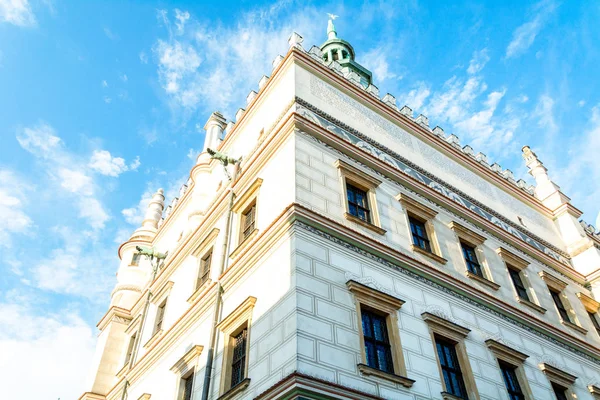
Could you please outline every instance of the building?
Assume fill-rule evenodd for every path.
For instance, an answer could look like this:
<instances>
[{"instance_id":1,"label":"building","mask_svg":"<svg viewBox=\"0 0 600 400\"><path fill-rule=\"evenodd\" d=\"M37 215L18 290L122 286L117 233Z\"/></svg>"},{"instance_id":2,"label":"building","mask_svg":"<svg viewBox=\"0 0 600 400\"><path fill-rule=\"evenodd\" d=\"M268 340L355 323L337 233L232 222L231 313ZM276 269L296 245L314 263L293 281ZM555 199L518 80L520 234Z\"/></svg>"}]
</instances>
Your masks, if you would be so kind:
<instances>
[{"instance_id":1,"label":"building","mask_svg":"<svg viewBox=\"0 0 600 400\"><path fill-rule=\"evenodd\" d=\"M523 158L536 184L533 188L478 153L438 127L431 129L424 114L414 118L410 107L397 108L394 95L380 97L370 72L356 62L353 46L338 38L332 20L328 25L328 39L322 46L304 50L301 35L291 34L288 54L275 58L270 78L264 75L233 122L214 112L207 121L205 146L178 197L165 210L162 190L154 194L141 227L119 248L120 266L108 313L100 320L97 352L84 400L317 399L600 399L600 237L593 228L577 221L581 214L553 182L541 161L529 147L523 147ZM137 254L136 246L155 247L154 260Z\"/></svg>"}]
</instances>

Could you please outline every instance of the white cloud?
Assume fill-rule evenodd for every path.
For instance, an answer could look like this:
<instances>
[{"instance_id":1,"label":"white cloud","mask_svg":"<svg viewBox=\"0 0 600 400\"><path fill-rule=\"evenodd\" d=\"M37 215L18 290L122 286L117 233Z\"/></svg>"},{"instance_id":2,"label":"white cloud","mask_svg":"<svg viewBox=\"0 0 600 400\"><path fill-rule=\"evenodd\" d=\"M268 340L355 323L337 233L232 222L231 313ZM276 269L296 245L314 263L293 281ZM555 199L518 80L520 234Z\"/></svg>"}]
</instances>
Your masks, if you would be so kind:
<instances>
[{"instance_id":1,"label":"white cloud","mask_svg":"<svg viewBox=\"0 0 600 400\"><path fill-rule=\"evenodd\" d=\"M112 101L112 99L110 97L106 96L104 96L103 100L106 104L110 104Z\"/></svg>"},{"instance_id":2,"label":"white cloud","mask_svg":"<svg viewBox=\"0 0 600 400\"><path fill-rule=\"evenodd\" d=\"M475 74L481 71L490 59L487 48L485 48L478 52L474 52L473 57L470 61L469 68L468 66L467 72L470 74Z\"/></svg>"},{"instance_id":3,"label":"white cloud","mask_svg":"<svg viewBox=\"0 0 600 400\"><path fill-rule=\"evenodd\" d=\"M284 53L287 49L287 39L292 31L302 32L304 37L316 36L321 40L323 36L322 26L318 26L313 22L324 16L322 12L309 6L304 8L302 12L290 12L297 6L284 1L271 6L241 15L237 23L225 25L212 22L201 23L190 16L185 25L185 35L173 35L167 13L164 9L157 14L158 21L167 29L168 38L157 40L152 48L158 62L159 81L170 99L175 111L184 111L188 116L199 107L205 107L210 110L219 109L226 113L233 113L233 106L243 99L251 88L255 87L262 74L270 70L272 60L277 54ZM205 58L204 54L214 55Z\"/></svg>"},{"instance_id":4,"label":"white cloud","mask_svg":"<svg viewBox=\"0 0 600 400\"><path fill-rule=\"evenodd\" d=\"M106 36L111 40L118 40L119 38L120 37L109 28L108 27L104 27L103 30Z\"/></svg>"},{"instance_id":5,"label":"white cloud","mask_svg":"<svg viewBox=\"0 0 600 400\"><path fill-rule=\"evenodd\" d=\"M122 214L126 221L128 223L135 226L139 226L142 222L149 203L152 199L153 191L148 188L142 195L137 205L133 207L127 208L122 210Z\"/></svg>"},{"instance_id":6,"label":"white cloud","mask_svg":"<svg viewBox=\"0 0 600 400\"><path fill-rule=\"evenodd\" d=\"M11 170L0 168L0 246L9 248L12 247L12 235L16 233L19 234L27 234L33 226L33 221L25 211L25 207L28 196L33 188Z\"/></svg>"},{"instance_id":7,"label":"white cloud","mask_svg":"<svg viewBox=\"0 0 600 400\"><path fill-rule=\"evenodd\" d=\"M556 133L558 130L558 126L555 120L554 114L554 100L547 94L545 94L540 96L539 100L532 115L538 119L538 125L543 128L547 130L548 133Z\"/></svg>"},{"instance_id":8,"label":"white cloud","mask_svg":"<svg viewBox=\"0 0 600 400\"><path fill-rule=\"evenodd\" d=\"M28 0L0 0L0 21L10 23L18 26L25 27L35 26L37 22Z\"/></svg>"},{"instance_id":9,"label":"white cloud","mask_svg":"<svg viewBox=\"0 0 600 400\"><path fill-rule=\"evenodd\" d=\"M108 87L108 84L106 80L103 80L102 83L102 87Z\"/></svg>"},{"instance_id":10,"label":"white cloud","mask_svg":"<svg viewBox=\"0 0 600 400\"><path fill-rule=\"evenodd\" d=\"M528 96L523 94L524 95L519 96L517 100L517 101L521 103L525 103L528 102L529 98Z\"/></svg>"},{"instance_id":11,"label":"white cloud","mask_svg":"<svg viewBox=\"0 0 600 400\"><path fill-rule=\"evenodd\" d=\"M580 107L582 107L586 104L585 100L581 100L578 102L578 106Z\"/></svg>"},{"instance_id":12,"label":"white cloud","mask_svg":"<svg viewBox=\"0 0 600 400\"><path fill-rule=\"evenodd\" d=\"M401 97L402 101L408 106L415 110L419 110L423 105L425 101L429 96L431 92L430 88L423 82L418 82L415 88L413 89L407 94Z\"/></svg>"},{"instance_id":13,"label":"white cloud","mask_svg":"<svg viewBox=\"0 0 600 400\"><path fill-rule=\"evenodd\" d=\"M177 31L178 34L183 35L186 22L190 19L190 15L189 12L185 11L183 12L178 9L175 9L175 17L177 21L175 22Z\"/></svg>"},{"instance_id":14,"label":"white cloud","mask_svg":"<svg viewBox=\"0 0 600 400\"><path fill-rule=\"evenodd\" d=\"M146 53L142 51L139 55L140 60L143 64L147 64L148 62L148 57Z\"/></svg>"},{"instance_id":15,"label":"white cloud","mask_svg":"<svg viewBox=\"0 0 600 400\"><path fill-rule=\"evenodd\" d=\"M0 355L0 375L3 381L3 397L9 399L33 399L37 398L62 399L77 399L84 390L84 384L93 355L96 339L94 330L84 322L77 312L69 309L58 310L54 313L44 312L44 315L38 315L25 305L12 303L1 303L0 308ZM35 377L35 384L31 383L31 377Z\"/></svg>"},{"instance_id":16,"label":"white cloud","mask_svg":"<svg viewBox=\"0 0 600 400\"><path fill-rule=\"evenodd\" d=\"M128 80L128 76L125 74L124 74L120 76L120 78L123 82L127 82Z\"/></svg>"},{"instance_id":17,"label":"white cloud","mask_svg":"<svg viewBox=\"0 0 600 400\"><path fill-rule=\"evenodd\" d=\"M120 157L113 157L109 151L103 150L95 150L93 153L88 166L93 170L103 175L108 176L117 177L122 173L128 171L135 171L142 164L137 156L131 164L127 165L124 159Z\"/></svg>"},{"instance_id":18,"label":"white cloud","mask_svg":"<svg viewBox=\"0 0 600 400\"><path fill-rule=\"evenodd\" d=\"M507 47L506 52L506 58L508 59L523 54L533 43L550 14L553 13L557 6L553 0L542 0L533 7L533 12L534 16L532 19L518 27L513 33L511 41Z\"/></svg>"},{"instance_id":19,"label":"white cloud","mask_svg":"<svg viewBox=\"0 0 600 400\"><path fill-rule=\"evenodd\" d=\"M388 62L389 56L392 52L382 47L377 47L364 54L361 58L363 60L363 65L373 73L373 78L375 82L381 82L392 79L402 79L402 77L392 71Z\"/></svg>"},{"instance_id":20,"label":"white cloud","mask_svg":"<svg viewBox=\"0 0 600 400\"><path fill-rule=\"evenodd\" d=\"M78 216L87 220L91 227L95 229L101 229L109 217L108 213L97 198L98 185L90 174L92 171L85 160L80 156L67 150L63 142L51 126L45 123L41 123L36 126L23 128L17 134L17 139L21 146L42 161L45 171L53 182L57 183L58 194L69 196L75 200L75 204L78 208Z\"/></svg>"}]
</instances>

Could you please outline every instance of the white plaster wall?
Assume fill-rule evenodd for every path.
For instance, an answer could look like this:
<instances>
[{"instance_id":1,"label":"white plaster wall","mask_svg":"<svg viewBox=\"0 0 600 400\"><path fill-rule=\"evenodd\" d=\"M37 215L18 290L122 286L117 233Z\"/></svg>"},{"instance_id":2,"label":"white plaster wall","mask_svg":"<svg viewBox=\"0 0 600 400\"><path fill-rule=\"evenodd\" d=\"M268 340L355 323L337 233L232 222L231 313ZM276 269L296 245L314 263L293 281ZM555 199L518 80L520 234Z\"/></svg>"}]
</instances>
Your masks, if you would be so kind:
<instances>
[{"instance_id":1,"label":"white plaster wall","mask_svg":"<svg viewBox=\"0 0 600 400\"><path fill-rule=\"evenodd\" d=\"M600 346L600 340L581 302L576 296L576 292L583 292L589 295L589 291L555 272L551 272L569 283L565 292L582 326L588 330L587 336L560 324L559 317L545 283L538 274L544 268L537 261L499 241L485 232L451 214L436 205L416 196L399 185L386 180L376 189L377 207L380 215L381 227L387 231L385 235L381 235L343 218L345 196L342 189L337 169L333 163L340 158L356 166L361 167L348 158L316 142L303 132L296 135L296 180L297 202L340 223L359 231L363 234L383 243L425 263L449 273L455 277L495 296L523 311L554 325L568 333ZM443 266L432 261L427 257L414 252L409 248L412 243L407 216L402 206L395 198L401 192L405 193L439 212L433 222L435 232L443 257L449 261ZM487 238L483 246L485 263L493 281L501 286L499 290L495 291L466 277L466 267L456 234L447 226L452 220L465 225ZM500 247L504 247L519 255L531 263L525 272L541 305L548 310L545 314L541 314L516 301L514 289L503 260L495 251Z\"/></svg>"},{"instance_id":2,"label":"white plaster wall","mask_svg":"<svg viewBox=\"0 0 600 400\"><path fill-rule=\"evenodd\" d=\"M527 229L560 248L565 248L557 230L551 220L466 167L456 162L368 107L307 71L299 67L296 71L296 87L297 95L330 115L396 152L446 182L456 187L519 225L518 215L525 221Z\"/></svg>"},{"instance_id":3,"label":"white plaster wall","mask_svg":"<svg viewBox=\"0 0 600 400\"><path fill-rule=\"evenodd\" d=\"M446 314L447 318L472 330L466 340L466 349L481 399L507 399L506 392L495 358L483 342L491 337L529 355L524 367L535 399L553 399L550 383L537 365L542 362L549 362L578 376L574 389L578 399L593 400L585 385L600 381L599 366L584 359L484 310L478 308L439 289L302 229L297 229L295 233L294 272L297 284L298 312L298 371L390 399L441 399L442 384L437 366L435 350L426 324L420 314L427 311ZM406 302L399 311L399 330L409 378L416 380L414 387L407 389L379 378L364 378L358 373L356 365L361 359L356 310L351 293L346 289L347 273L369 281Z\"/></svg>"}]
</instances>

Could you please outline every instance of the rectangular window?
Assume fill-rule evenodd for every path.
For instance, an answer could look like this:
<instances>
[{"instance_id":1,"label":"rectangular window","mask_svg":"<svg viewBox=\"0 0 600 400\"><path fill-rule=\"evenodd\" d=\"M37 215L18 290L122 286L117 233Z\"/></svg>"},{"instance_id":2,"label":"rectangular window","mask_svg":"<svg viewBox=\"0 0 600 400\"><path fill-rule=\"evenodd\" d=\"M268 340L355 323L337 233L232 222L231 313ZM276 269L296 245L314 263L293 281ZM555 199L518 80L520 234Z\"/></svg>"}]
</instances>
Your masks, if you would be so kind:
<instances>
[{"instance_id":1,"label":"rectangular window","mask_svg":"<svg viewBox=\"0 0 600 400\"><path fill-rule=\"evenodd\" d=\"M555 383L552 383L552 388L556 396L557 400L568 400L567 395L566 393L567 389Z\"/></svg>"},{"instance_id":2,"label":"rectangular window","mask_svg":"<svg viewBox=\"0 0 600 400\"><path fill-rule=\"evenodd\" d=\"M430 241L427 234L425 223L409 215L409 221L414 245L419 247L424 250L428 252L432 252L431 245Z\"/></svg>"},{"instance_id":3,"label":"rectangular window","mask_svg":"<svg viewBox=\"0 0 600 400\"><path fill-rule=\"evenodd\" d=\"M137 335L137 332L130 337L130 338L127 351L125 360L124 365L127 365L131 359L134 349L134 347Z\"/></svg>"},{"instance_id":4,"label":"rectangular window","mask_svg":"<svg viewBox=\"0 0 600 400\"><path fill-rule=\"evenodd\" d=\"M519 270L509 267L508 269L510 277L517 292L518 297L526 301L530 301L529 295L521 277Z\"/></svg>"},{"instance_id":5,"label":"rectangular window","mask_svg":"<svg viewBox=\"0 0 600 400\"><path fill-rule=\"evenodd\" d=\"M347 192L348 210L350 214L368 223L371 223L371 219L369 206L368 201L367 192L354 186L347 182L346 184Z\"/></svg>"},{"instance_id":6,"label":"rectangular window","mask_svg":"<svg viewBox=\"0 0 600 400\"><path fill-rule=\"evenodd\" d=\"M467 267L468 271L472 273L481 277L485 277L483 275L482 269L477 259L476 252L474 247L461 241L460 243L462 248L463 254Z\"/></svg>"},{"instance_id":7,"label":"rectangular window","mask_svg":"<svg viewBox=\"0 0 600 400\"><path fill-rule=\"evenodd\" d=\"M192 399L193 387L194 374L193 372L186 378L182 379L182 383L183 389L181 400L190 400Z\"/></svg>"},{"instance_id":8,"label":"rectangular window","mask_svg":"<svg viewBox=\"0 0 600 400\"><path fill-rule=\"evenodd\" d=\"M233 387L240 383L245 377L246 350L247 342L247 337L248 329L244 328L241 332L232 338L233 340L231 374L231 387Z\"/></svg>"},{"instance_id":9,"label":"rectangular window","mask_svg":"<svg viewBox=\"0 0 600 400\"><path fill-rule=\"evenodd\" d=\"M592 324L600 336L600 323L598 319L598 313L587 312L592 322Z\"/></svg>"},{"instance_id":10,"label":"rectangular window","mask_svg":"<svg viewBox=\"0 0 600 400\"><path fill-rule=\"evenodd\" d=\"M562 301L560 292L550 289L550 293L553 300L563 321L569 322L572 323L571 319L566 309L565 309L563 301Z\"/></svg>"},{"instance_id":11,"label":"rectangular window","mask_svg":"<svg viewBox=\"0 0 600 400\"><path fill-rule=\"evenodd\" d=\"M438 337L436 334L435 339L436 348L441 369L447 392L461 399L468 399L466 389L455 346L455 344L444 338Z\"/></svg>"},{"instance_id":12,"label":"rectangular window","mask_svg":"<svg viewBox=\"0 0 600 400\"><path fill-rule=\"evenodd\" d=\"M134 253L132 257L131 263L130 265L134 266L138 266L141 258L141 254L137 253Z\"/></svg>"},{"instance_id":13,"label":"rectangular window","mask_svg":"<svg viewBox=\"0 0 600 400\"><path fill-rule=\"evenodd\" d=\"M162 329L163 320L165 311L166 305L167 300L165 299L158 307L156 317L154 329L154 333L156 333Z\"/></svg>"},{"instance_id":14,"label":"rectangular window","mask_svg":"<svg viewBox=\"0 0 600 400\"><path fill-rule=\"evenodd\" d=\"M394 369L391 350L390 342L387 329L386 318L382 316L361 308L363 333L367 365L370 367L390 373L394 373Z\"/></svg>"},{"instance_id":15,"label":"rectangular window","mask_svg":"<svg viewBox=\"0 0 600 400\"><path fill-rule=\"evenodd\" d=\"M196 285L196 290L200 288L208 279L210 274L210 270L212 258L212 249L204 255L200 261L199 272Z\"/></svg>"},{"instance_id":16,"label":"rectangular window","mask_svg":"<svg viewBox=\"0 0 600 400\"><path fill-rule=\"evenodd\" d=\"M256 203L252 203L242 214L241 223L242 236L242 240L243 240L249 237L251 233L255 230L255 221L256 207Z\"/></svg>"},{"instance_id":17,"label":"rectangular window","mask_svg":"<svg viewBox=\"0 0 600 400\"><path fill-rule=\"evenodd\" d=\"M516 367L505 362L500 361L499 363L504 381L509 395L509 400L526 400L522 390L517 378Z\"/></svg>"}]
</instances>

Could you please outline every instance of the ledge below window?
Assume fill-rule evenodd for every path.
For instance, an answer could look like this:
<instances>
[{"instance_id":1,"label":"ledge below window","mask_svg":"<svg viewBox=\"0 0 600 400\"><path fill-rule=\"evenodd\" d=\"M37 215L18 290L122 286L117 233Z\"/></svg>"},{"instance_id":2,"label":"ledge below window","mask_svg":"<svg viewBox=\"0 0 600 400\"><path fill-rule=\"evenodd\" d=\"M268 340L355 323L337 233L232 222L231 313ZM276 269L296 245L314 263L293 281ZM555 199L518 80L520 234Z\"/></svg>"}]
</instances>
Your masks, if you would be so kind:
<instances>
[{"instance_id":1,"label":"ledge below window","mask_svg":"<svg viewBox=\"0 0 600 400\"><path fill-rule=\"evenodd\" d=\"M458 397L448 392L441 392L442 398L445 400L465 400L461 397Z\"/></svg>"},{"instance_id":2,"label":"ledge below window","mask_svg":"<svg viewBox=\"0 0 600 400\"><path fill-rule=\"evenodd\" d=\"M547 310L544 308L530 301L517 296L516 298L517 302L518 302L525 305L530 308L542 314L545 314Z\"/></svg>"},{"instance_id":3,"label":"ledge below window","mask_svg":"<svg viewBox=\"0 0 600 400\"><path fill-rule=\"evenodd\" d=\"M250 378L246 378L232 388L231 388L218 398L217 400L228 400L233 398L244 390L249 386L251 380Z\"/></svg>"},{"instance_id":4,"label":"ledge below window","mask_svg":"<svg viewBox=\"0 0 600 400\"><path fill-rule=\"evenodd\" d=\"M476 281L481 284L485 285L493 290L498 290L500 287L500 285L481 276L473 273L471 271L467 271L466 275L467 277Z\"/></svg>"},{"instance_id":5,"label":"ledge below window","mask_svg":"<svg viewBox=\"0 0 600 400\"><path fill-rule=\"evenodd\" d=\"M584 335L586 335L588 331L584 328L571 322L564 320L561 319L561 323L566 326L570 328L575 330Z\"/></svg>"},{"instance_id":6,"label":"ledge below window","mask_svg":"<svg viewBox=\"0 0 600 400\"><path fill-rule=\"evenodd\" d=\"M367 222L362 219L355 216L349 213L345 212L344 214L344 218L348 220L356 223L381 235L384 235L387 231L371 223Z\"/></svg>"},{"instance_id":7,"label":"ledge below window","mask_svg":"<svg viewBox=\"0 0 600 400\"><path fill-rule=\"evenodd\" d=\"M430 258L438 263L445 265L446 264L448 260L431 252L425 250L420 247L413 244L411 246L411 250L418 253Z\"/></svg>"},{"instance_id":8,"label":"ledge below window","mask_svg":"<svg viewBox=\"0 0 600 400\"><path fill-rule=\"evenodd\" d=\"M207 279L207 281L202 284L187 300L187 302L191 304L196 301L199 297L203 297L213 285L213 281L211 279Z\"/></svg>"},{"instance_id":9,"label":"ledge below window","mask_svg":"<svg viewBox=\"0 0 600 400\"><path fill-rule=\"evenodd\" d=\"M256 237L258 233L258 229L254 229L236 248L234 251L229 254L230 258L234 258L242 252L245 247L247 247L250 242Z\"/></svg>"},{"instance_id":10,"label":"ledge below window","mask_svg":"<svg viewBox=\"0 0 600 400\"><path fill-rule=\"evenodd\" d=\"M157 342L160 337L162 337L163 333L163 331L164 330L160 329L145 343L143 347L145 348L149 348L150 347L155 343Z\"/></svg>"},{"instance_id":11,"label":"ledge below window","mask_svg":"<svg viewBox=\"0 0 600 400\"><path fill-rule=\"evenodd\" d=\"M383 371L373 368L361 363L357 365L360 372L364 375L369 376L373 376L387 380L401 385L408 388L412 387L415 381L406 377Z\"/></svg>"}]
</instances>

